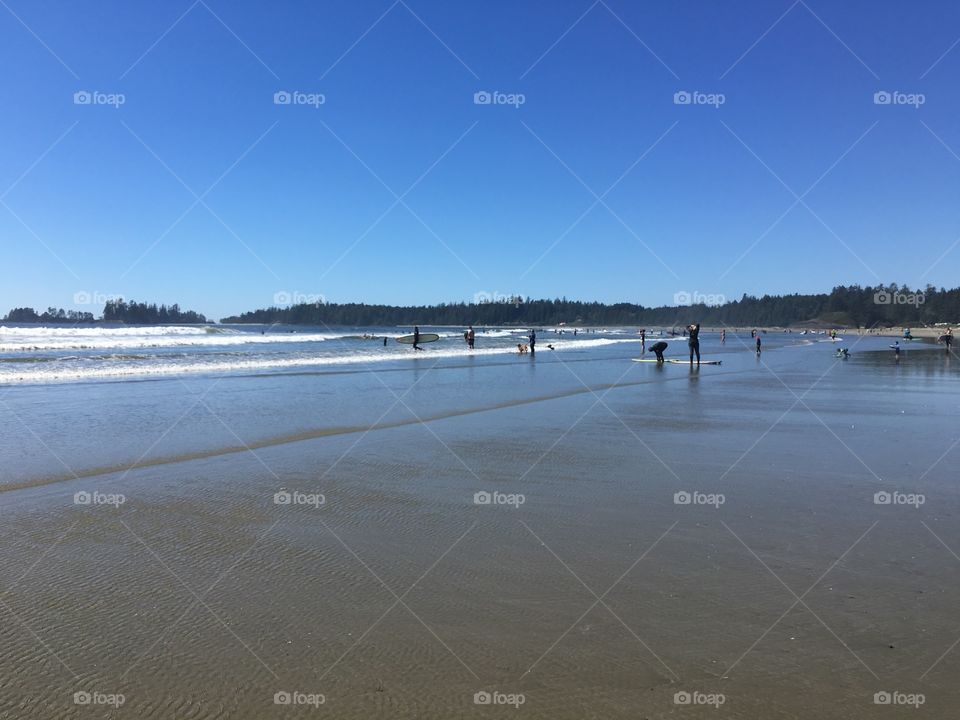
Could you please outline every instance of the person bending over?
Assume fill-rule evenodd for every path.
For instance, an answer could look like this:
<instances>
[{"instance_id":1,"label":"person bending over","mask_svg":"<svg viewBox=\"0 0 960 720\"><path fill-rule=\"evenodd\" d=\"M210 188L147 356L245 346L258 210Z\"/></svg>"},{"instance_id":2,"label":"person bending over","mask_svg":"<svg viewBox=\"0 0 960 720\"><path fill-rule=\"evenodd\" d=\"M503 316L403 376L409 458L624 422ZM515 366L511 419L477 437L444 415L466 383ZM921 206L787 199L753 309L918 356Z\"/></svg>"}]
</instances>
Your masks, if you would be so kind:
<instances>
[{"instance_id":1,"label":"person bending over","mask_svg":"<svg viewBox=\"0 0 960 720\"><path fill-rule=\"evenodd\" d=\"M665 342L661 341L652 345L650 349L655 353L657 362L660 363L664 362L663 353L669 345Z\"/></svg>"}]
</instances>

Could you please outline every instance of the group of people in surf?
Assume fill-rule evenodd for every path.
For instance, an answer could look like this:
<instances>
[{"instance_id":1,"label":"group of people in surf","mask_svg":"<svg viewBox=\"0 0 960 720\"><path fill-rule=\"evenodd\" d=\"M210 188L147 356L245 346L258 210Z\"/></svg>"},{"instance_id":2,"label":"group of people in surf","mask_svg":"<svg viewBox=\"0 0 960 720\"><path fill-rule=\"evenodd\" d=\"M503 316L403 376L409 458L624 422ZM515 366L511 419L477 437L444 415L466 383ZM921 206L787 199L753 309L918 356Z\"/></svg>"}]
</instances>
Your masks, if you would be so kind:
<instances>
[{"instance_id":1,"label":"group of people in surf","mask_svg":"<svg viewBox=\"0 0 960 720\"><path fill-rule=\"evenodd\" d=\"M699 334L701 327L700 323L694 323L685 327L683 333L686 338L689 352L689 362L692 366L695 358L697 366L701 363ZM667 342L661 340L651 345L650 349L655 355L658 363L666 362L663 354L668 346ZM754 330L750 332L755 341L756 354L760 356L762 345L760 331ZM641 342L641 351L646 352L646 328L639 331ZM726 330L722 329L720 333L720 344L726 344Z\"/></svg>"},{"instance_id":2,"label":"group of people in surf","mask_svg":"<svg viewBox=\"0 0 960 720\"><path fill-rule=\"evenodd\" d=\"M527 344L519 343L517 346L519 354L526 354L535 355L536 341L536 329L531 329ZM475 349L475 340L476 334L472 325L468 325L468 329L463 332L464 340L470 350ZM421 340L421 334L418 326L414 326L412 341L412 348L415 350L423 350L424 348L420 346ZM555 348L549 344L547 346L551 351ZM386 338L384 338L384 345L386 345ZM432 336L434 340L438 338Z\"/></svg>"},{"instance_id":3,"label":"group of people in surf","mask_svg":"<svg viewBox=\"0 0 960 720\"><path fill-rule=\"evenodd\" d=\"M687 342L689 351L690 363L692 366L695 356L697 365L700 365L700 346L699 341L700 323L687 325L684 333L687 337ZM655 354L658 365L665 361L663 353L668 348L668 343L662 340L651 345L650 350ZM640 330L641 344L641 348L644 353L646 349L646 329Z\"/></svg>"}]
</instances>

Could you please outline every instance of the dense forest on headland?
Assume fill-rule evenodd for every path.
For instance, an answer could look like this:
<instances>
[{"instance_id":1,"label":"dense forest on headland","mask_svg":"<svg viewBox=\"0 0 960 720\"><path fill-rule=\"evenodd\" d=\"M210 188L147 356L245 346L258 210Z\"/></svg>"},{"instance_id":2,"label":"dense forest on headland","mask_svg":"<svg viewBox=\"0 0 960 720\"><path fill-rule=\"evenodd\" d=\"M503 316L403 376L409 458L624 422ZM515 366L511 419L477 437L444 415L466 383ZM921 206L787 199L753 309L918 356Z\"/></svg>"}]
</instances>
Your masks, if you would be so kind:
<instances>
[{"instance_id":1,"label":"dense forest on headland","mask_svg":"<svg viewBox=\"0 0 960 720\"><path fill-rule=\"evenodd\" d=\"M809 324L840 327L880 327L932 325L936 323L960 324L960 288L948 290L927 286L923 291L895 285L871 287L838 286L828 293L754 297L745 294L741 299L717 304L697 303L699 294L678 293L678 300L689 300L693 303L649 308L633 303L608 304L561 299L537 300L516 296L478 303L452 303L409 307L384 305L317 303L261 309L222 319L224 323L273 323L334 326L489 325L545 326L563 323L591 326L678 326L697 321L706 326L787 326ZM75 324L97 322L135 324L196 324L209 322L203 314L173 306L118 300L107 301L99 318L88 312L50 308L40 313L29 307L13 308L2 321L13 323Z\"/></svg>"},{"instance_id":2,"label":"dense forest on headland","mask_svg":"<svg viewBox=\"0 0 960 720\"><path fill-rule=\"evenodd\" d=\"M266 308L221 319L223 323L272 323L343 326L446 325L508 325L539 326L563 323L584 325L677 326L697 321L707 326L784 326L812 323L841 327L878 327L931 325L940 322L960 323L960 289L944 290L929 286L921 291L895 285L873 287L837 286L830 293L755 297L745 295L739 300L714 305L696 304L650 308L630 303L604 304L563 299L533 300L517 296L491 302L442 304L431 306L402 307L382 305L318 303ZM698 294L677 293L680 300L698 300Z\"/></svg>"},{"instance_id":3,"label":"dense forest on headland","mask_svg":"<svg viewBox=\"0 0 960 720\"><path fill-rule=\"evenodd\" d=\"M208 322L205 316L190 310L181 311L178 304L169 306L134 302L127 302L122 299L106 301L101 318L94 317L93 313L60 309L51 307L42 313L37 313L32 307L13 308L2 321L14 323L43 323L48 324L61 323L68 324L89 323L100 321L111 323L138 324L195 324Z\"/></svg>"}]
</instances>

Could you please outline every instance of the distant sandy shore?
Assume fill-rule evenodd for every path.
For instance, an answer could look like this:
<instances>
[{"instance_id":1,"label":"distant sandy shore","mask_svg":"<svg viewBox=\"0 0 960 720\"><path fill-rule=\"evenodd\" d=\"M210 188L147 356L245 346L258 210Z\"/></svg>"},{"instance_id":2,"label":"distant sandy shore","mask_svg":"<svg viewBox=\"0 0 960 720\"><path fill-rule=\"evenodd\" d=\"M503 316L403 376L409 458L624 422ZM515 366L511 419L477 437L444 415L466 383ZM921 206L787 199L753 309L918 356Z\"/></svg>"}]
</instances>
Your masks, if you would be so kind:
<instances>
[{"instance_id":1,"label":"distant sandy shore","mask_svg":"<svg viewBox=\"0 0 960 720\"><path fill-rule=\"evenodd\" d=\"M827 332L831 329L836 329L838 336L851 335L870 335L882 337L903 337L905 328L877 328L873 329L857 328L838 328L820 327L816 328L798 327L762 327L756 328L768 334L777 333L798 334L806 330L810 332L819 332L823 330ZM947 327L909 327L911 336L915 338L937 339L946 331ZM754 327L740 328L742 327L732 328L727 327L728 332L747 332ZM703 327L704 332L719 332L725 328L719 327Z\"/></svg>"}]
</instances>

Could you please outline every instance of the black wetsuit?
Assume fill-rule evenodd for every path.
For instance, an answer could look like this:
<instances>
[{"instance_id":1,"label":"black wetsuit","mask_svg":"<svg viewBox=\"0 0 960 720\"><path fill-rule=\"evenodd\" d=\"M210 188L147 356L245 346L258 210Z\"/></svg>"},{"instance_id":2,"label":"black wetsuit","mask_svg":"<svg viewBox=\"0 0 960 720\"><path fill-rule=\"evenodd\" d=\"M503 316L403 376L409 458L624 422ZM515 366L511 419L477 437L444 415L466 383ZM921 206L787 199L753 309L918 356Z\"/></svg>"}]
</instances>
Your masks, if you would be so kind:
<instances>
[{"instance_id":1,"label":"black wetsuit","mask_svg":"<svg viewBox=\"0 0 960 720\"><path fill-rule=\"evenodd\" d=\"M695 354L698 365L700 361L699 338L700 325L698 322L690 331L688 342L690 353L690 362L692 363Z\"/></svg>"},{"instance_id":2,"label":"black wetsuit","mask_svg":"<svg viewBox=\"0 0 960 720\"><path fill-rule=\"evenodd\" d=\"M531 331L529 338L529 350L531 355L535 353L536 334L535 331Z\"/></svg>"},{"instance_id":3,"label":"black wetsuit","mask_svg":"<svg viewBox=\"0 0 960 720\"><path fill-rule=\"evenodd\" d=\"M664 360L663 353L669 345L665 342L661 341L652 345L650 349L655 353L658 362L663 362Z\"/></svg>"}]
</instances>

